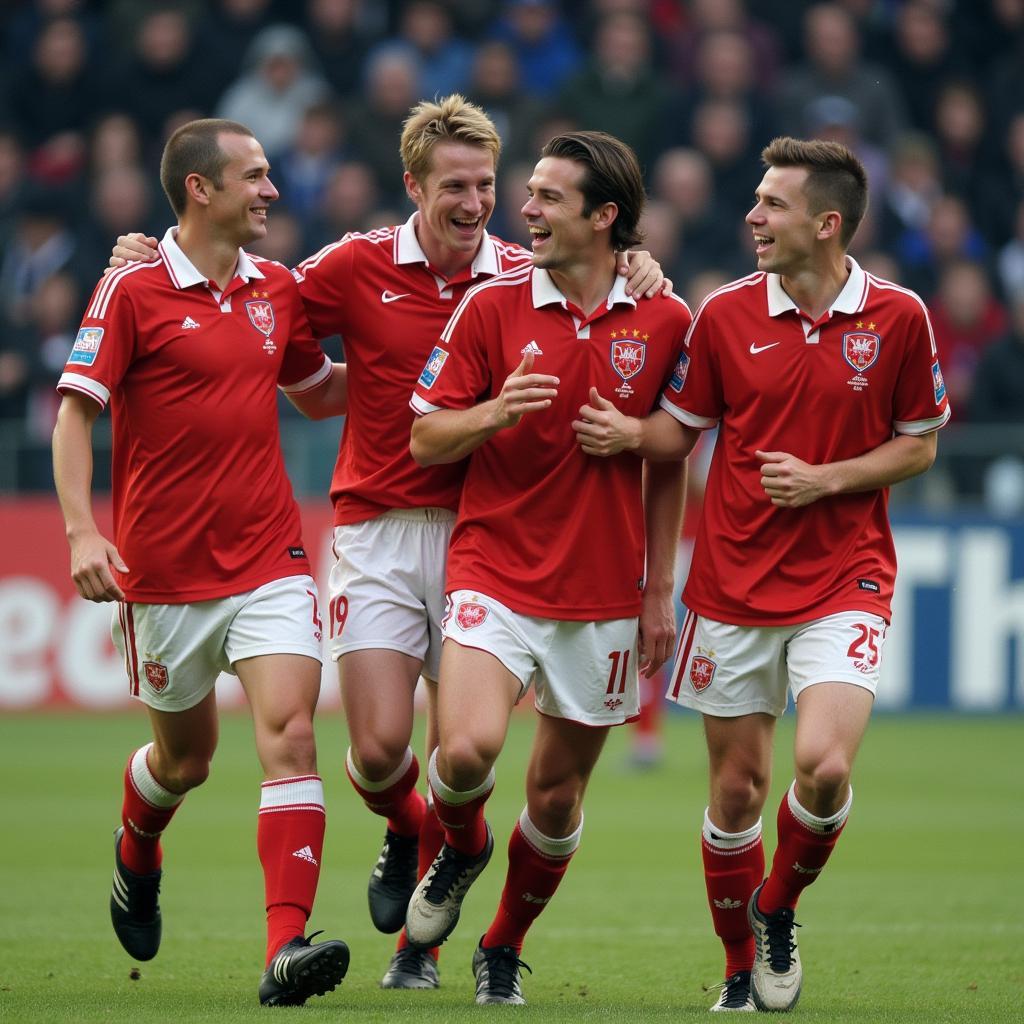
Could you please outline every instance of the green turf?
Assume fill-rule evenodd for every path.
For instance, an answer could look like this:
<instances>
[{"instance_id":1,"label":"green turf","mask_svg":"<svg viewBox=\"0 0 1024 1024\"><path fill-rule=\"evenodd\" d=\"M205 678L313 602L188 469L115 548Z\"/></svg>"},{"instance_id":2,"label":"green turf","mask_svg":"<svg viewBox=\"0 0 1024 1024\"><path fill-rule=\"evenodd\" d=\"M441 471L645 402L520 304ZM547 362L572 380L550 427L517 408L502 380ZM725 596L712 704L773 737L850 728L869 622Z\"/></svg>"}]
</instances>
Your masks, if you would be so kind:
<instances>
[{"instance_id":1,"label":"green turf","mask_svg":"<svg viewBox=\"0 0 1024 1024\"><path fill-rule=\"evenodd\" d=\"M121 768L129 750L146 737L142 713L111 716L8 716L0 720L0 1021L233 1022L275 1016L290 1020L476 1022L494 1014L538 1021L662 1021L703 1018L723 968L705 904L697 836L704 804L705 774L699 723L687 715L668 716L666 761L656 772L627 771L625 731L615 732L592 783L583 845L563 885L529 937L524 956L536 973L525 976L526 1009L480 1008L473 1005L469 957L494 908L503 876L503 846L522 804L522 776L532 728L531 715L518 716L498 770L498 784L488 809L500 851L469 897L459 929L443 949L440 992L381 992L377 987L393 942L372 930L365 905L365 883L380 843L382 826L359 805L341 770L343 741L337 715L324 715L318 730L329 812L324 868L313 926L349 942L353 957L349 976L337 991L298 1010L260 1010L255 991L262 964L261 878L253 850L258 776L247 720L227 718L211 781L189 798L165 839L164 942L159 957L130 978L134 963L118 947L107 918L112 833L119 816ZM1024 719L879 717L872 725L857 769L853 818L824 877L804 896L799 913L806 986L794 1018L807 1022L1018 1022L1024 1013ZM786 723L765 834L771 848L774 807L790 776Z\"/></svg>"}]
</instances>

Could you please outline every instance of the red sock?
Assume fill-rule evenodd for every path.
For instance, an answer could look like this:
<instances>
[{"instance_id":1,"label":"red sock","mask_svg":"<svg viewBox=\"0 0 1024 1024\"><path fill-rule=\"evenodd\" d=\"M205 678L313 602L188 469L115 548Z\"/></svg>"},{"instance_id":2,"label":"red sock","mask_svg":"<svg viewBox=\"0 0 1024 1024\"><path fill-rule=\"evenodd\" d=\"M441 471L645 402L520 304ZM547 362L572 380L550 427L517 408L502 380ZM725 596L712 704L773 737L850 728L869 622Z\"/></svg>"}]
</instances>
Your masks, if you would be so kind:
<instances>
[{"instance_id":1,"label":"red sock","mask_svg":"<svg viewBox=\"0 0 1024 1024\"><path fill-rule=\"evenodd\" d=\"M437 753L435 749L429 764L429 780L435 812L445 832L445 842L461 853L474 856L483 850L487 840L486 825L483 808L494 787L493 769L482 784L474 789L466 792L453 790L440 778L436 768Z\"/></svg>"},{"instance_id":2,"label":"red sock","mask_svg":"<svg viewBox=\"0 0 1024 1024\"><path fill-rule=\"evenodd\" d=\"M794 783L780 804L778 815L778 845L773 858L771 871L758 897L758 907L764 913L770 913L781 907L795 908L801 892L816 879L826 863L846 823L852 802L852 788L846 804L834 815L828 818L818 818L802 807L796 799Z\"/></svg>"},{"instance_id":3,"label":"red sock","mask_svg":"<svg viewBox=\"0 0 1024 1024\"><path fill-rule=\"evenodd\" d=\"M161 834L173 816L184 797L183 794L175 794L163 787L149 769L147 755L153 744L151 743L134 752L128 761L124 775L124 794L121 817L124 828L120 844L120 856L126 867L135 874L149 874L159 869L162 862Z\"/></svg>"},{"instance_id":4,"label":"red sock","mask_svg":"<svg viewBox=\"0 0 1024 1024\"><path fill-rule=\"evenodd\" d=\"M311 775L267 781L262 784L257 834L257 847L264 874L267 918L267 963L283 944L304 934L306 922L311 913L319 877L325 829L325 815L322 782L318 776Z\"/></svg>"},{"instance_id":5,"label":"red sock","mask_svg":"<svg viewBox=\"0 0 1024 1024\"><path fill-rule=\"evenodd\" d=\"M508 868L505 883L496 915L480 943L485 947L510 946L520 953L528 929L548 904L558 887L579 844L583 824L570 836L562 839L552 839L539 833L524 811L511 836L508 847Z\"/></svg>"},{"instance_id":6,"label":"red sock","mask_svg":"<svg viewBox=\"0 0 1024 1024\"><path fill-rule=\"evenodd\" d=\"M428 804L420 828L418 844L418 861L417 878L422 880L444 842L445 832L435 813L432 805ZM399 934L396 950L401 950L409 944L404 929ZM439 947L433 947L427 951L436 961L439 957Z\"/></svg>"},{"instance_id":7,"label":"red sock","mask_svg":"<svg viewBox=\"0 0 1024 1024\"><path fill-rule=\"evenodd\" d=\"M398 835L411 837L419 832L426 808L426 800L415 788L419 775L419 764L411 749L407 749L403 763L389 777L379 782L372 781L361 775L355 766L350 747L346 761L346 771L352 784L367 806L373 813L387 818L387 827Z\"/></svg>"},{"instance_id":8,"label":"red sock","mask_svg":"<svg viewBox=\"0 0 1024 1024\"><path fill-rule=\"evenodd\" d=\"M715 932L722 942L726 957L725 978L739 971L751 970L754 961L755 943L747 918L747 905L754 890L763 878L765 861L761 835L761 822L741 833L726 833L713 825L706 810L702 835L702 853L708 901Z\"/></svg>"}]
</instances>

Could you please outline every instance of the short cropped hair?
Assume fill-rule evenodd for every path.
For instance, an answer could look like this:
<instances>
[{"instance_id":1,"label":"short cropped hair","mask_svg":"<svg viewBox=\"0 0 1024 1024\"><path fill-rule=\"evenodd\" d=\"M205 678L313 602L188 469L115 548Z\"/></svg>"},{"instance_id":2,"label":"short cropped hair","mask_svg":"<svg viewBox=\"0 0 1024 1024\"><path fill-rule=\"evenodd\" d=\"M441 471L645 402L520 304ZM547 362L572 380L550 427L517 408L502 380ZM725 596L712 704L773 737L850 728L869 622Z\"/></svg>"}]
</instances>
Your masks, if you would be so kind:
<instances>
[{"instance_id":1,"label":"short cropped hair","mask_svg":"<svg viewBox=\"0 0 1024 1024\"><path fill-rule=\"evenodd\" d=\"M639 224L646 198L640 166L634 151L615 137L599 131L572 131L554 137L542 149L541 156L567 159L582 165L585 171L580 187L584 197L583 216L589 216L597 206L610 202L617 206L618 214L612 226L610 238L614 251L626 250L644 240Z\"/></svg>"},{"instance_id":2,"label":"short cropped hair","mask_svg":"<svg viewBox=\"0 0 1024 1024\"><path fill-rule=\"evenodd\" d=\"M219 143L220 134L231 134L254 137L254 133L243 124L225 119L200 119L183 124L170 136L163 150L160 167L160 181L175 214L180 217L186 211L187 195L185 180L189 174L196 173L211 180L216 189L223 188L223 171L229 160Z\"/></svg>"},{"instance_id":3,"label":"short cropped hair","mask_svg":"<svg viewBox=\"0 0 1024 1024\"><path fill-rule=\"evenodd\" d=\"M419 183L430 173L434 146L440 143L449 142L482 147L491 153L497 166L501 150L501 139L493 122L481 108L455 93L436 101L424 101L414 106L404 124L400 144L400 152L405 170Z\"/></svg>"},{"instance_id":4,"label":"short cropped hair","mask_svg":"<svg viewBox=\"0 0 1024 1024\"><path fill-rule=\"evenodd\" d=\"M860 160L845 146L835 141L819 140L802 140L789 137L778 137L762 150L762 160L766 167L800 167L809 171L804 188L811 213L816 214L829 209L836 209L842 217L840 240L844 248L849 245L866 212L868 203L868 185L866 172Z\"/></svg>"}]
</instances>

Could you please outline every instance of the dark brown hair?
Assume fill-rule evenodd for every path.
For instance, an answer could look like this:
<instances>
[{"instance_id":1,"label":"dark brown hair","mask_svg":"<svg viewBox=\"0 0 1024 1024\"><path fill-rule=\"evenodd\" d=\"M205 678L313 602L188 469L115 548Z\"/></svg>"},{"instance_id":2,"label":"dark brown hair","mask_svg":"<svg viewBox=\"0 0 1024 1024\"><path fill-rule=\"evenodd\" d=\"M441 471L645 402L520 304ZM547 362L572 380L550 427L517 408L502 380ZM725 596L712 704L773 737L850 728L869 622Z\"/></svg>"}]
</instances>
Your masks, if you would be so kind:
<instances>
[{"instance_id":1,"label":"dark brown hair","mask_svg":"<svg viewBox=\"0 0 1024 1024\"><path fill-rule=\"evenodd\" d=\"M254 133L242 123L221 119L200 119L181 125L168 139L161 158L160 171L161 184L176 215L180 217L185 212L187 196L185 180L189 174L196 173L211 180L216 189L223 188L223 171L229 160L219 144L220 134L231 134L254 137Z\"/></svg>"}]
</instances>

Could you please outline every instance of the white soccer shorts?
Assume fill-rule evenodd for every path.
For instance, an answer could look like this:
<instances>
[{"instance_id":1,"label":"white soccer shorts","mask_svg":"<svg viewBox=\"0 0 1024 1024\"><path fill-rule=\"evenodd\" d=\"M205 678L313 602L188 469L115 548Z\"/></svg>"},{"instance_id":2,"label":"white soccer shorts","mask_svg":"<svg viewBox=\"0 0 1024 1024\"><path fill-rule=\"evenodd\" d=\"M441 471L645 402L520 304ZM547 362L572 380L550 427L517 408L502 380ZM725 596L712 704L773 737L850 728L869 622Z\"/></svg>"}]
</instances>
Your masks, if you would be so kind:
<instances>
[{"instance_id":1,"label":"white soccer shorts","mask_svg":"<svg viewBox=\"0 0 1024 1024\"><path fill-rule=\"evenodd\" d=\"M211 690L220 672L233 672L233 663L251 657L275 654L298 654L322 661L322 630L316 584L308 574L281 578L239 595L187 604L150 604L122 602L116 607L111 630L113 642L124 659L132 695L158 711L183 711L199 703Z\"/></svg>"},{"instance_id":2,"label":"white soccer shorts","mask_svg":"<svg viewBox=\"0 0 1024 1024\"><path fill-rule=\"evenodd\" d=\"M438 508L392 510L374 519L335 527L333 548L336 558L329 580L330 601L326 619L330 655L335 661L350 650L385 649L398 651L423 661L422 675L432 680L437 680L442 639L440 626L444 611L444 586L447 552L455 516L450 510Z\"/></svg>"},{"instance_id":3,"label":"white soccer shorts","mask_svg":"<svg viewBox=\"0 0 1024 1024\"><path fill-rule=\"evenodd\" d=\"M823 682L845 682L876 692L887 624L879 615L849 610L795 625L772 627L739 626L721 623L688 611L684 620L667 694L669 700L711 716L733 717L760 712L779 717L785 710L788 690L795 700L806 687Z\"/></svg>"},{"instance_id":4,"label":"white soccer shorts","mask_svg":"<svg viewBox=\"0 0 1024 1024\"><path fill-rule=\"evenodd\" d=\"M444 639L490 653L521 681L520 701L533 682L536 709L543 714L594 726L620 725L635 718L639 712L639 692L637 666L638 618L592 621L557 620L517 614L495 599L474 591L460 590L448 594L448 605L443 624Z\"/></svg>"}]
</instances>

